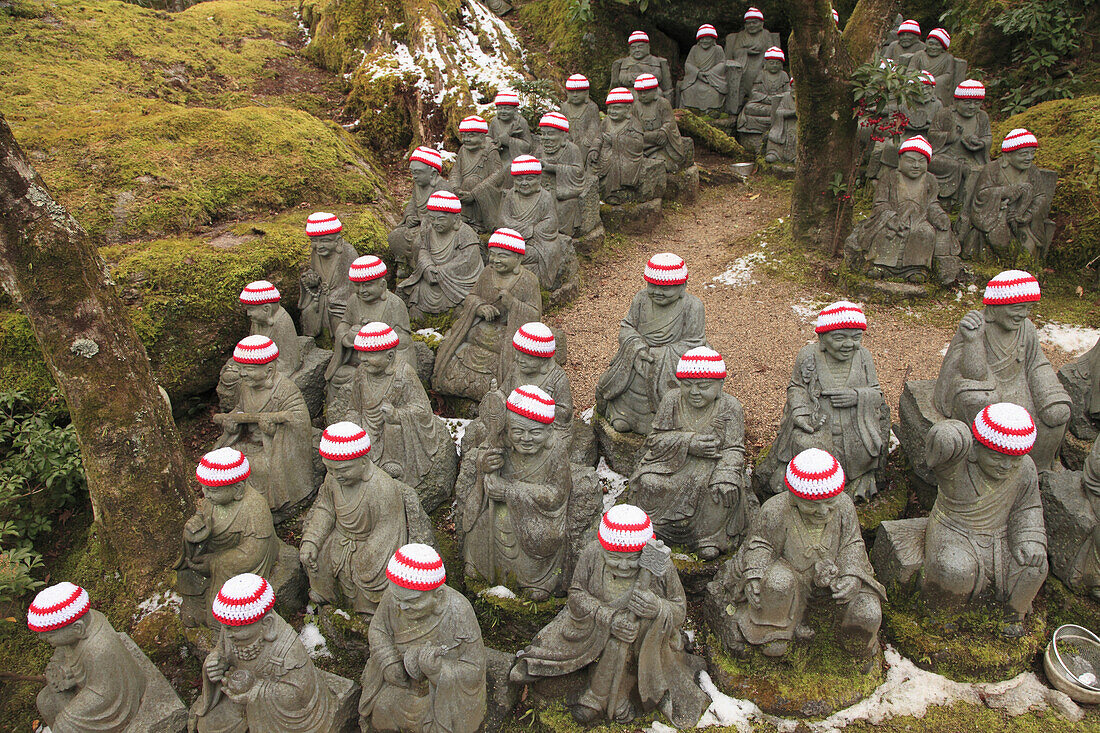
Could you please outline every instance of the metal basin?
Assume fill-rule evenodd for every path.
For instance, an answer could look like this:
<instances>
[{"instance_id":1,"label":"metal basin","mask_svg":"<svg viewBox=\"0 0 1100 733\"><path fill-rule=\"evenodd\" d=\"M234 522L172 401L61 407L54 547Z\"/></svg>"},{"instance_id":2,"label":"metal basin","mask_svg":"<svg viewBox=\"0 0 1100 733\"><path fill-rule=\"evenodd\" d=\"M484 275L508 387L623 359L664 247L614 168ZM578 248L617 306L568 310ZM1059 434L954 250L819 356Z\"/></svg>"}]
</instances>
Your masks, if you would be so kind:
<instances>
[{"instance_id":1,"label":"metal basin","mask_svg":"<svg viewBox=\"0 0 1100 733\"><path fill-rule=\"evenodd\" d=\"M1077 702L1085 704L1100 704L1100 637L1081 626L1067 624L1056 629L1044 653L1044 669L1050 684Z\"/></svg>"}]
</instances>

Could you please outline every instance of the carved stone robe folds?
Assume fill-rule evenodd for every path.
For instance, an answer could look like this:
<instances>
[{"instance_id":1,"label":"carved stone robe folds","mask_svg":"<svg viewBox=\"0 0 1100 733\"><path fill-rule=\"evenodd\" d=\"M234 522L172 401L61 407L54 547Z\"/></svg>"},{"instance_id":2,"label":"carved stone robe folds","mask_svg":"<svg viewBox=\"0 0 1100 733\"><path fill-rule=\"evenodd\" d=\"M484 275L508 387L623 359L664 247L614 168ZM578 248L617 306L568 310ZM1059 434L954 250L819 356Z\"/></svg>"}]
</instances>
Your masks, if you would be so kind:
<instances>
[{"instance_id":1,"label":"carved stone robe folds","mask_svg":"<svg viewBox=\"0 0 1100 733\"><path fill-rule=\"evenodd\" d=\"M309 269L321 279L316 287L308 287L304 281L304 271L298 304L303 336L317 336L326 328L330 334L335 333L336 327L344 314L351 291L348 270L357 256L356 250L341 237L335 246L335 251L325 259L317 254L315 245L311 249Z\"/></svg>"},{"instance_id":2,"label":"carved stone robe folds","mask_svg":"<svg viewBox=\"0 0 1100 733\"><path fill-rule=\"evenodd\" d=\"M462 206L462 219L477 232L488 232L498 217L500 197L500 189L503 184L500 152L487 140L482 148L476 152L468 149L464 146L460 147L450 174L449 182L457 194L469 194L473 201L463 201Z\"/></svg>"},{"instance_id":3,"label":"carved stone robe folds","mask_svg":"<svg viewBox=\"0 0 1100 733\"><path fill-rule=\"evenodd\" d=\"M419 241L421 224L427 221L427 203L432 193L442 190L453 191L453 186L437 172L427 186L421 187L413 183L410 198L405 207L401 223L389 233L387 239L390 250L399 261L408 262L413 256Z\"/></svg>"},{"instance_id":4,"label":"carved stone robe folds","mask_svg":"<svg viewBox=\"0 0 1100 733\"><path fill-rule=\"evenodd\" d=\"M755 82L762 69L764 61L764 54L768 48L780 45L779 33L763 30L754 35L744 30L727 35L724 47L726 58L734 63L730 71L730 87L739 94L731 96L728 102L728 108L731 114L737 114L752 90Z\"/></svg>"},{"instance_id":5,"label":"carved stone robe folds","mask_svg":"<svg viewBox=\"0 0 1100 733\"><path fill-rule=\"evenodd\" d=\"M526 252L522 263L537 275L541 287L548 290L553 288L568 248L573 248L569 236L561 235L555 194L545 186L536 195L529 198L520 197L516 189L505 192L501 203L500 226L514 229L522 235L526 244Z\"/></svg>"},{"instance_id":6,"label":"carved stone robe folds","mask_svg":"<svg viewBox=\"0 0 1100 733\"><path fill-rule=\"evenodd\" d=\"M922 49L910 56L907 69L911 72L929 71L936 78L936 85L932 88L944 107L951 107L954 103L954 91L959 84L966 79L966 74L968 65L966 61L955 57L946 51L933 58L928 55L926 50Z\"/></svg>"},{"instance_id":7,"label":"carved stone robe folds","mask_svg":"<svg viewBox=\"0 0 1100 733\"><path fill-rule=\"evenodd\" d=\"M638 76L645 74L651 74L657 78L661 96L667 99L671 96L673 89L668 59L650 54L640 59L635 59L630 55L614 60L612 64L610 87L624 87L628 89L633 89L634 83Z\"/></svg>"},{"instance_id":8,"label":"carved stone robe folds","mask_svg":"<svg viewBox=\"0 0 1100 733\"><path fill-rule=\"evenodd\" d=\"M671 104L667 99L659 97L654 101L646 105L639 101L634 101L633 112L642 124L646 157L663 159L667 172L679 171L691 164L690 156L692 149L690 139L686 139L681 136Z\"/></svg>"},{"instance_id":9,"label":"carved stone robe folds","mask_svg":"<svg viewBox=\"0 0 1100 733\"><path fill-rule=\"evenodd\" d=\"M585 159L579 147L566 139L562 144L557 153L552 155L545 151L541 146L537 147L534 154L544 165L542 179L544 188L552 193L560 232L565 237L581 236L585 233L582 227L582 198L594 183L594 179L586 175ZM552 174L545 169L548 163L556 168Z\"/></svg>"},{"instance_id":10,"label":"carved stone robe folds","mask_svg":"<svg viewBox=\"0 0 1100 733\"><path fill-rule=\"evenodd\" d=\"M927 136L935 151L928 169L936 175L940 185L939 196L945 200L958 201L962 206L962 215L969 217L969 204L978 173L988 163L992 134L988 114L981 109L972 118L965 118L952 108L946 108L941 110L933 120ZM968 141L972 138L977 138L978 146L973 148Z\"/></svg>"},{"instance_id":11,"label":"carved stone robe folds","mask_svg":"<svg viewBox=\"0 0 1100 733\"><path fill-rule=\"evenodd\" d=\"M619 204L634 201L643 201L662 196L665 186L665 167L662 162L656 162L648 168L659 168L656 176L647 175L647 164L651 162L645 156L645 141L641 122L632 114L622 121L616 122L609 117L602 120L598 142L598 156L595 168L600 181L601 198L612 204Z\"/></svg>"},{"instance_id":12,"label":"carved stone robe folds","mask_svg":"<svg viewBox=\"0 0 1100 733\"><path fill-rule=\"evenodd\" d=\"M1057 176L1053 171L1032 166L1020 175L1003 156L986 165L977 176L968 219L973 228L972 235L992 249L995 254L1003 256L1009 253L1012 244L1017 241L1023 249L1034 256L1042 257L1050 245L1054 232L1054 222L1048 218Z\"/></svg>"},{"instance_id":13,"label":"carved stone robe folds","mask_svg":"<svg viewBox=\"0 0 1100 733\"><path fill-rule=\"evenodd\" d=\"M86 613L87 635L73 645L54 649L50 664L68 670L70 678L77 681L71 689L57 692L48 684L38 694L36 704L45 724L58 733L117 733L124 731L139 711L147 680L102 612L90 610Z\"/></svg>"},{"instance_id":14,"label":"carved stone robe folds","mask_svg":"<svg viewBox=\"0 0 1100 733\"><path fill-rule=\"evenodd\" d=\"M737 131L746 134L762 135L769 132L773 115L784 95L790 90L790 78L786 71L771 73L761 70L755 81L748 98L738 118Z\"/></svg>"},{"instance_id":15,"label":"carved stone robe folds","mask_svg":"<svg viewBox=\"0 0 1100 733\"><path fill-rule=\"evenodd\" d=\"M789 90L783 96L773 112L765 146L766 160L770 162L775 162L791 164L796 162L797 157L798 127L797 112L794 98Z\"/></svg>"},{"instance_id":16,"label":"carved stone robe folds","mask_svg":"<svg viewBox=\"0 0 1100 733\"><path fill-rule=\"evenodd\" d=\"M685 107L689 107L705 111L724 109L729 88L727 73L726 56L722 47L716 43L710 49L705 50L697 44L692 47L685 62L684 77L679 86L680 104Z\"/></svg>"},{"instance_id":17,"label":"carved stone robe folds","mask_svg":"<svg viewBox=\"0 0 1100 733\"><path fill-rule=\"evenodd\" d=\"M691 408L683 404L680 389L672 389L663 398L653 422L653 430L646 439L646 451L629 483L635 503L651 517L657 536L669 543L685 545L695 549L710 547L725 551L743 535L755 506L755 497L746 492L744 473L744 415L739 400L723 392L696 424L690 420ZM689 444L696 435L717 435L720 441L718 458L705 458L689 454Z\"/></svg>"},{"instance_id":18,"label":"carved stone robe folds","mask_svg":"<svg viewBox=\"0 0 1100 733\"><path fill-rule=\"evenodd\" d=\"M552 359L549 368L544 374L530 377L521 373L511 364L505 371L504 381L499 390L503 398L517 388L526 385L533 385L542 389L555 400L555 418L552 425L557 440L567 447L571 444L573 437L572 429L573 425L574 405L568 376L562 367ZM487 430L483 418L477 417L468 424L462 440L463 446L478 446L486 442ZM482 407L478 415L485 413Z\"/></svg>"},{"instance_id":19,"label":"carved stone robe folds","mask_svg":"<svg viewBox=\"0 0 1100 733\"><path fill-rule=\"evenodd\" d=\"M422 226L419 245L413 269L409 276L398 285L399 290L407 295L409 311L416 317L426 314L438 314L460 305L476 282L483 268L477 234L466 223L460 223L457 229L440 234L430 226Z\"/></svg>"},{"instance_id":20,"label":"carved stone robe folds","mask_svg":"<svg viewBox=\"0 0 1100 733\"><path fill-rule=\"evenodd\" d=\"M1073 571L1067 581L1071 587L1095 594L1100 586L1100 438L1093 445L1091 452L1084 465L1082 480L1082 489L1086 501L1090 504L1094 521L1093 530L1078 550L1071 567Z\"/></svg>"},{"instance_id":21,"label":"carved stone robe folds","mask_svg":"<svg viewBox=\"0 0 1100 733\"><path fill-rule=\"evenodd\" d=\"M259 326L252 321L249 335L263 335L275 342L279 349L279 355L276 361L278 371L290 377L302 366L302 356L295 325L291 317L284 308L280 307L277 311L272 326ZM240 373L239 364L230 357L221 370L217 390L223 409L230 410L236 405L240 387Z\"/></svg>"},{"instance_id":22,"label":"carved stone robe folds","mask_svg":"<svg viewBox=\"0 0 1100 733\"><path fill-rule=\"evenodd\" d=\"M577 145L583 156L587 157L589 151L599 148L600 120L600 112L594 101L590 99L578 107L566 102L561 103L561 111L569 121L569 135L572 142Z\"/></svg>"},{"instance_id":23,"label":"carved stone robe folds","mask_svg":"<svg viewBox=\"0 0 1100 733\"><path fill-rule=\"evenodd\" d=\"M363 689L359 710L363 723L378 731L408 731L418 733L475 733L483 720L486 710L486 679L487 655L479 625L469 602L455 589L445 585L440 588L444 599L437 613L420 620L411 620L400 612L389 593L384 595L369 628L370 655L362 676ZM408 687L393 685L385 681L383 674L388 665L397 664L407 671L405 662L425 646L444 649L439 675L412 682Z\"/></svg>"},{"instance_id":24,"label":"carved stone robe folds","mask_svg":"<svg viewBox=\"0 0 1100 733\"><path fill-rule=\"evenodd\" d=\"M510 123L506 123L496 115L491 119L489 125L489 135L497 146L502 167L507 169L513 160L520 155L528 154L533 149L535 142L529 126L526 120L522 115L517 113L515 117ZM510 188L510 181L506 181L505 186Z\"/></svg>"}]
</instances>

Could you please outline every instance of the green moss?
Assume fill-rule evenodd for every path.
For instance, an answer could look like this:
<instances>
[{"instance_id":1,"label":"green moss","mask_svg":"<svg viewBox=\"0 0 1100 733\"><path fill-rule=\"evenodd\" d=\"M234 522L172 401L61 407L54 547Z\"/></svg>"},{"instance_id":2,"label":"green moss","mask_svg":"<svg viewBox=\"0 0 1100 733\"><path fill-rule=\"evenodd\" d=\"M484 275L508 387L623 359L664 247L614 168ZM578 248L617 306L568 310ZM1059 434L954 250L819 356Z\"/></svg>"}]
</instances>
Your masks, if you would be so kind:
<instances>
[{"instance_id":1,"label":"green moss","mask_svg":"<svg viewBox=\"0 0 1100 733\"><path fill-rule=\"evenodd\" d=\"M501 598L480 593L489 586L483 581L466 577L466 592L477 616L487 645L493 648L513 652L528 644L537 632L552 620L566 603L565 599L553 597L544 602L535 602L520 596L516 598Z\"/></svg>"},{"instance_id":2,"label":"green moss","mask_svg":"<svg viewBox=\"0 0 1100 733\"><path fill-rule=\"evenodd\" d=\"M910 487L907 461L897 459L898 453L894 452L888 461L885 474L885 486L867 502L861 502L856 505L861 531L865 538L873 538L878 526L884 521L901 518L910 500Z\"/></svg>"},{"instance_id":3,"label":"green moss","mask_svg":"<svg viewBox=\"0 0 1100 733\"><path fill-rule=\"evenodd\" d=\"M700 145L719 154L735 157L740 161L749 161L754 157L740 145L735 139L716 127L708 123L706 119L689 109L676 110L677 120L681 132L691 137Z\"/></svg>"},{"instance_id":4,"label":"green moss","mask_svg":"<svg viewBox=\"0 0 1100 733\"><path fill-rule=\"evenodd\" d=\"M1071 722L1052 710L1034 711L1013 718L1000 710L960 702L950 706L932 706L921 716L900 716L875 724L859 721L845 727L846 732L873 731L877 733L900 733L914 731L926 733L959 733L963 731L999 731L1019 733L1084 733L1097 730L1100 725L1100 713L1094 709L1087 710L1085 719L1079 722Z\"/></svg>"},{"instance_id":5,"label":"green moss","mask_svg":"<svg viewBox=\"0 0 1100 733\"><path fill-rule=\"evenodd\" d=\"M576 722L563 701L547 702L538 701L530 705L516 716L516 720L506 720L502 729L503 733L631 733L648 729L656 720L666 724L665 718L655 711L639 716L629 724L616 724L604 720L592 726L584 726ZM718 729L708 729L718 733Z\"/></svg>"},{"instance_id":6,"label":"green moss","mask_svg":"<svg viewBox=\"0 0 1100 733\"><path fill-rule=\"evenodd\" d=\"M436 314L426 314L412 322L411 326L414 332L417 330L431 328L437 331L441 334L446 334L456 320L459 308L454 308L442 313ZM420 339L423 340L435 349L438 348L439 339L432 337L425 337L421 336Z\"/></svg>"},{"instance_id":7,"label":"green moss","mask_svg":"<svg viewBox=\"0 0 1100 733\"><path fill-rule=\"evenodd\" d=\"M567 74L582 73L590 79L592 98L598 102L603 100L609 87L611 65L614 59L625 54L624 38L634 26L630 25L634 20L620 4L592 2L594 20L588 24L571 21L569 17L569 3L561 0L535 0L517 6L513 20L532 37L536 45L546 50L547 58Z\"/></svg>"},{"instance_id":8,"label":"green moss","mask_svg":"<svg viewBox=\"0 0 1100 733\"><path fill-rule=\"evenodd\" d=\"M29 321L19 312L0 310L0 390L24 391L34 405L47 398L54 385L53 380L43 360Z\"/></svg>"}]
</instances>

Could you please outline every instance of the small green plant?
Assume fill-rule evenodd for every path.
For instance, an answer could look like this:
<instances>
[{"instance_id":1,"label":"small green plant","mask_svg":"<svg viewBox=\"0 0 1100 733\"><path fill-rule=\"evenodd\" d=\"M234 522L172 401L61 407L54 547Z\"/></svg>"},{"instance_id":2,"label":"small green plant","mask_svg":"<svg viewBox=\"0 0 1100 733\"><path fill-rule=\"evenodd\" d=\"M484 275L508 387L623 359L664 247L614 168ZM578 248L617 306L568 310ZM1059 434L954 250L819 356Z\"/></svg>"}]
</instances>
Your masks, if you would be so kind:
<instances>
[{"instance_id":1,"label":"small green plant","mask_svg":"<svg viewBox=\"0 0 1100 733\"><path fill-rule=\"evenodd\" d=\"M568 9L568 14L570 21L581 24L590 22L594 20L594 12L591 4L591 0L571 0Z\"/></svg>"},{"instance_id":2,"label":"small green plant","mask_svg":"<svg viewBox=\"0 0 1100 733\"><path fill-rule=\"evenodd\" d=\"M1076 12L1095 0L1026 0L1008 7L992 21L993 25L1013 41L1013 65L993 86L999 92L1002 113L1012 115L1041 102L1055 99L1072 98L1074 77L1070 68L1072 59L1080 49L1082 15Z\"/></svg>"}]
</instances>

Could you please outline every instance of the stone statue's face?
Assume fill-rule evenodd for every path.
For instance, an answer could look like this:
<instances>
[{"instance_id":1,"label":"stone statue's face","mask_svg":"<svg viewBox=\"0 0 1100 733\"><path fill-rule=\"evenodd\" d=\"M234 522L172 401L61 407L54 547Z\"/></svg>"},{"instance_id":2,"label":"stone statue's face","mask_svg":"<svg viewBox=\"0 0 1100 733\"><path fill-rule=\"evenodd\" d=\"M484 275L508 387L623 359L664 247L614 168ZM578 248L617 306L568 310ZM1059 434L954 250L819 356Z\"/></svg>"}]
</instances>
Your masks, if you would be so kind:
<instances>
[{"instance_id":1,"label":"stone statue's face","mask_svg":"<svg viewBox=\"0 0 1100 733\"><path fill-rule=\"evenodd\" d=\"M898 44L904 49L909 49L917 43L918 37L914 34L906 32L898 34Z\"/></svg>"},{"instance_id":2,"label":"stone statue's face","mask_svg":"<svg viewBox=\"0 0 1100 733\"><path fill-rule=\"evenodd\" d=\"M366 373L371 376L381 376L385 374L391 373L395 363L397 348L392 348L379 351L369 351L359 352L360 356L360 364Z\"/></svg>"},{"instance_id":3,"label":"stone statue's face","mask_svg":"<svg viewBox=\"0 0 1100 733\"><path fill-rule=\"evenodd\" d=\"M348 460L337 460L321 457L328 475L332 475L340 486L345 487L353 486L361 480L369 477L364 475L364 469L370 462L369 454Z\"/></svg>"},{"instance_id":4,"label":"stone statue's face","mask_svg":"<svg viewBox=\"0 0 1100 733\"><path fill-rule=\"evenodd\" d=\"M496 115L503 123L510 123L514 121L518 113L518 107L511 105L504 105L496 107Z\"/></svg>"},{"instance_id":5,"label":"stone statue's face","mask_svg":"<svg viewBox=\"0 0 1100 733\"><path fill-rule=\"evenodd\" d=\"M925 53L931 58L935 58L942 54L945 50L945 49L941 42L933 37L927 39L926 42Z\"/></svg>"},{"instance_id":6,"label":"stone statue's face","mask_svg":"<svg viewBox=\"0 0 1100 733\"><path fill-rule=\"evenodd\" d=\"M243 495L245 484L243 481L232 485L215 487L207 486L203 486L203 493L204 497L214 504L220 506L225 506L235 501L239 501Z\"/></svg>"},{"instance_id":7,"label":"stone statue's face","mask_svg":"<svg viewBox=\"0 0 1100 733\"><path fill-rule=\"evenodd\" d=\"M623 103L617 103L613 104L607 105L606 112L608 117L615 122L620 122L626 118L630 111L630 105Z\"/></svg>"},{"instance_id":8,"label":"stone statue's face","mask_svg":"<svg viewBox=\"0 0 1100 733\"><path fill-rule=\"evenodd\" d=\"M646 288L647 293L652 303L657 306L666 306L674 304L682 298L686 288L686 284L672 285L659 285L651 283L647 283Z\"/></svg>"},{"instance_id":9,"label":"stone statue's face","mask_svg":"<svg viewBox=\"0 0 1100 733\"><path fill-rule=\"evenodd\" d=\"M276 370L276 362L274 361L265 364L238 364L241 375L241 383L245 386L256 389L269 388L272 386Z\"/></svg>"},{"instance_id":10,"label":"stone statue's face","mask_svg":"<svg viewBox=\"0 0 1100 733\"><path fill-rule=\"evenodd\" d=\"M436 599L438 590L428 591L421 591L405 588L395 584L391 584L390 591L400 613L399 616L413 621L417 621L432 615L436 612Z\"/></svg>"},{"instance_id":11,"label":"stone statue's face","mask_svg":"<svg viewBox=\"0 0 1100 733\"><path fill-rule=\"evenodd\" d=\"M559 129L550 127L540 127L539 133L543 149L547 152L553 154L558 152L561 148L566 139L568 133Z\"/></svg>"},{"instance_id":12,"label":"stone statue's face","mask_svg":"<svg viewBox=\"0 0 1100 733\"><path fill-rule=\"evenodd\" d=\"M973 118L979 111L981 107L982 101L974 99L956 99L954 106L957 113L962 117L968 119Z\"/></svg>"},{"instance_id":13,"label":"stone statue's face","mask_svg":"<svg viewBox=\"0 0 1100 733\"><path fill-rule=\"evenodd\" d=\"M711 405L721 393L724 380L712 378L688 378L679 380L681 394L691 406L700 409Z\"/></svg>"},{"instance_id":14,"label":"stone statue's face","mask_svg":"<svg viewBox=\"0 0 1100 733\"><path fill-rule=\"evenodd\" d=\"M387 290L387 285L384 277L381 277L356 283L356 291L357 295L361 301L368 304L377 302Z\"/></svg>"},{"instance_id":15,"label":"stone statue's face","mask_svg":"<svg viewBox=\"0 0 1100 733\"><path fill-rule=\"evenodd\" d=\"M525 417L509 411L506 435L506 439L512 450L521 455L529 456L538 454L547 447L552 435L552 426Z\"/></svg>"},{"instance_id":16,"label":"stone statue's face","mask_svg":"<svg viewBox=\"0 0 1100 733\"><path fill-rule=\"evenodd\" d=\"M238 626L227 625L223 624L226 634L237 649L248 647L258 642L263 637L265 617L254 623Z\"/></svg>"},{"instance_id":17,"label":"stone statue's face","mask_svg":"<svg viewBox=\"0 0 1100 733\"><path fill-rule=\"evenodd\" d=\"M697 41L697 45L703 50L708 50L714 46L716 42L716 39L708 35L701 38Z\"/></svg>"},{"instance_id":18,"label":"stone statue's face","mask_svg":"<svg viewBox=\"0 0 1100 733\"><path fill-rule=\"evenodd\" d=\"M255 324L263 326L271 326L274 322L277 311L279 307L279 303L267 303L263 304L253 305L246 306L246 312L250 320Z\"/></svg>"},{"instance_id":19,"label":"stone statue's face","mask_svg":"<svg viewBox=\"0 0 1100 733\"><path fill-rule=\"evenodd\" d=\"M860 329L839 329L819 334L819 340L829 356L838 361L845 362L850 360L860 347L864 331Z\"/></svg>"},{"instance_id":20,"label":"stone statue's face","mask_svg":"<svg viewBox=\"0 0 1100 733\"><path fill-rule=\"evenodd\" d=\"M435 168L419 161L412 161L410 164L410 172L413 182L418 186L427 186L433 181L437 172Z\"/></svg>"},{"instance_id":21,"label":"stone statue's face","mask_svg":"<svg viewBox=\"0 0 1100 733\"><path fill-rule=\"evenodd\" d=\"M838 497L814 500L804 499L795 495L791 494L795 507L805 523L812 526L823 526L835 507Z\"/></svg>"},{"instance_id":22,"label":"stone statue's face","mask_svg":"<svg viewBox=\"0 0 1100 733\"><path fill-rule=\"evenodd\" d=\"M606 549L602 549L605 562L614 577L618 579L631 578L637 574L639 566L640 552L624 552L610 551Z\"/></svg>"},{"instance_id":23,"label":"stone statue's face","mask_svg":"<svg viewBox=\"0 0 1100 733\"><path fill-rule=\"evenodd\" d=\"M579 106L585 103L589 98L589 90L566 90L566 99L569 104Z\"/></svg>"},{"instance_id":24,"label":"stone statue's face","mask_svg":"<svg viewBox=\"0 0 1100 733\"><path fill-rule=\"evenodd\" d=\"M974 442L975 458L981 472L989 479L996 482L1001 482L1015 474L1023 460L1023 456L1017 456L1007 455L991 449L982 444Z\"/></svg>"},{"instance_id":25,"label":"stone statue's face","mask_svg":"<svg viewBox=\"0 0 1100 733\"><path fill-rule=\"evenodd\" d=\"M984 309L986 321L1008 332L1014 332L1019 330L1029 315L1032 305L1031 303L1017 303L1001 305L987 305Z\"/></svg>"},{"instance_id":26,"label":"stone statue's face","mask_svg":"<svg viewBox=\"0 0 1100 733\"><path fill-rule=\"evenodd\" d=\"M1035 148L1023 148L1018 150L1008 152L1004 154L1006 159L1012 167L1019 171L1025 171L1031 168L1035 157Z\"/></svg>"},{"instance_id":27,"label":"stone statue's face","mask_svg":"<svg viewBox=\"0 0 1100 733\"><path fill-rule=\"evenodd\" d=\"M525 196L536 194L542 188L541 179L541 174L524 174L522 175L513 176L513 185L517 192Z\"/></svg>"},{"instance_id":28,"label":"stone statue's face","mask_svg":"<svg viewBox=\"0 0 1100 733\"><path fill-rule=\"evenodd\" d=\"M463 146L473 151L478 151L484 147L487 136L485 133L477 132L464 132L460 134L460 139Z\"/></svg>"},{"instance_id":29,"label":"stone statue's face","mask_svg":"<svg viewBox=\"0 0 1100 733\"><path fill-rule=\"evenodd\" d=\"M523 352L516 349L514 358L516 367L520 374L529 377L540 375L548 368L551 358L535 356Z\"/></svg>"},{"instance_id":30,"label":"stone statue's face","mask_svg":"<svg viewBox=\"0 0 1100 733\"><path fill-rule=\"evenodd\" d=\"M899 159L898 170L906 177L912 180L915 180L921 177L927 172L929 161L922 154L915 152L906 152L901 155Z\"/></svg>"},{"instance_id":31,"label":"stone statue's face","mask_svg":"<svg viewBox=\"0 0 1100 733\"><path fill-rule=\"evenodd\" d=\"M460 219L460 214L445 212L433 211L429 210L427 214L431 228L437 233L442 234L457 229Z\"/></svg>"},{"instance_id":32,"label":"stone statue's face","mask_svg":"<svg viewBox=\"0 0 1100 733\"><path fill-rule=\"evenodd\" d=\"M757 18L751 18L744 21L744 28L749 34L754 35L762 31L764 27L763 21Z\"/></svg>"},{"instance_id":33,"label":"stone statue's face","mask_svg":"<svg viewBox=\"0 0 1100 733\"><path fill-rule=\"evenodd\" d=\"M629 44L629 50L630 56L636 60L642 59L650 55L650 46L648 42L641 41Z\"/></svg>"},{"instance_id":34,"label":"stone statue's face","mask_svg":"<svg viewBox=\"0 0 1100 733\"><path fill-rule=\"evenodd\" d=\"M499 247L490 247L488 250L488 266L497 273L501 275L517 272L521 259L521 255L512 251Z\"/></svg>"},{"instance_id":35,"label":"stone statue's face","mask_svg":"<svg viewBox=\"0 0 1100 733\"><path fill-rule=\"evenodd\" d=\"M640 90L635 90L636 97L641 104L651 104L658 98L659 92L659 88L652 88L654 89Z\"/></svg>"},{"instance_id":36,"label":"stone statue's face","mask_svg":"<svg viewBox=\"0 0 1100 733\"><path fill-rule=\"evenodd\" d=\"M780 59L766 59L763 65L766 72L774 74L782 71L783 63Z\"/></svg>"},{"instance_id":37,"label":"stone statue's face","mask_svg":"<svg viewBox=\"0 0 1100 733\"><path fill-rule=\"evenodd\" d=\"M312 237L312 244L317 254L322 258L326 258L332 255L335 251L339 237L339 233L318 236Z\"/></svg>"},{"instance_id":38,"label":"stone statue's face","mask_svg":"<svg viewBox=\"0 0 1100 733\"><path fill-rule=\"evenodd\" d=\"M57 648L70 646L75 644L84 638L86 629L86 620L82 618L66 626L49 631L39 632L39 636L53 647Z\"/></svg>"}]
</instances>

